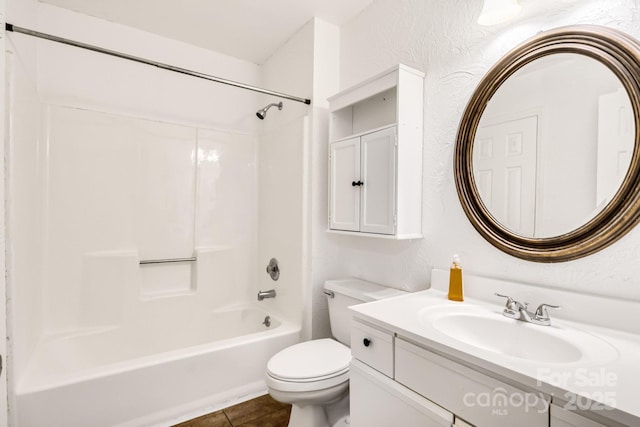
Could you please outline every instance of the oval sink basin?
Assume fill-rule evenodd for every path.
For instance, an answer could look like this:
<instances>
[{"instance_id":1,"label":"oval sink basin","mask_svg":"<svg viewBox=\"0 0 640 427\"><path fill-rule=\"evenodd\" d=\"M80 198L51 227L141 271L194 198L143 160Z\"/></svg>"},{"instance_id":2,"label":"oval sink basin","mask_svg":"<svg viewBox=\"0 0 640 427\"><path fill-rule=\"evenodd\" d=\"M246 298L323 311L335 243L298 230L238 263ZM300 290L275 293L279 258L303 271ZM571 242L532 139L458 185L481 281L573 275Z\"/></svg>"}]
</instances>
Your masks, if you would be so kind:
<instances>
[{"instance_id":1,"label":"oval sink basin","mask_svg":"<svg viewBox=\"0 0 640 427\"><path fill-rule=\"evenodd\" d=\"M451 316L445 316L436 320L433 326L442 332L454 338L470 345L491 351L510 355L515 357L543 362L562 363L572 362L580 360L582 356L580 349L572 344L551 334L534 329L524 322L518 322L512 319L505 319L465 314Z\"/></svg>"},{"instance_id":2,"label":"oval sink basin","mask_svg":"<svg viewBox=\"0 0 640 427\"><path fill-rule=\"evenodd\" d=\"M427 308L421 311L420 316L421 323L456 341L465 345L503 355L545 364L554 363L566 364L581 361L581 363L600 362L618 357L616 350L606 342L592 335L575 329L556 326L541 326L505 317L501 312L496 312L480 306L467 304L456 307L451 305Z\"/></svg>"}]
</instances>

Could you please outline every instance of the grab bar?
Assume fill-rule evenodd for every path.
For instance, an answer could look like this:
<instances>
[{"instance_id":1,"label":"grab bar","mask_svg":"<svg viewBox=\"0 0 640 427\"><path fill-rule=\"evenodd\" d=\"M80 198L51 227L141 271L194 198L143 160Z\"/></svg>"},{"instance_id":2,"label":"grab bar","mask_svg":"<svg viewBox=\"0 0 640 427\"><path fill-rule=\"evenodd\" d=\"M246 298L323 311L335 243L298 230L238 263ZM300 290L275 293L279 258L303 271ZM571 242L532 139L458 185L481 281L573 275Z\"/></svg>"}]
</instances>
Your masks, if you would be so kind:
<instances>
[{"instance_id":1,"label":"grab bar","mask_svg":"<svg viewBox=\"0 0 640 427\"><path fill-rule=\"evenodd\" d=\"M153 264L167 263L188 262L193 262L197 261L197 257L191 257L189 258L182 258L164 259L144 260L140 260L139 263L140 265Z\"/></svg>"}]
</instances>

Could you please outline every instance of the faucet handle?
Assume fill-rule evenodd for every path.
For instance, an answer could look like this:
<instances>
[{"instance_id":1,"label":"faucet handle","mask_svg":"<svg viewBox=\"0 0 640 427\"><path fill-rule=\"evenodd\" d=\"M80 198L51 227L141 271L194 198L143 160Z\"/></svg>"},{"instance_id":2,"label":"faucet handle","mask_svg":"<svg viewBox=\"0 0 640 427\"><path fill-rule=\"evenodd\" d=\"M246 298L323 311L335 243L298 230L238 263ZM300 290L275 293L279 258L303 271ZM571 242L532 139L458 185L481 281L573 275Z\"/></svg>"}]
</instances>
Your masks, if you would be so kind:
<instances>
[{"instance_id":1,"label":"faucet handle","mask_svg":"<svg viewBox=\"0 0 640 427\"><path fill-rule=\"evenodd\" d=\"M557 305L545 304L540 304L536 310L535 313L535 318L539 320L549 320L549 315L547 309L548 308L560 309L561 307Z\"/></svg>"},{"instance_id":2,"label":"faucet handle","mask_svg":"<svg viewBox=\"0 0 640 427\"><path fill-rule=\"evenodd\" d=\"M494 292L494 295L500 297L506 298L509 300L506 302L510 302L513 301L513 298L507 295L504 295L496 292L495 294Z\"/></svg>"},{"instance_id":3,"label":"faucet handle","mask_svg":"<svg viewBox=\"0 0 640 427\"><path fill-rule=\"evenodd\" d=\"M518 320L520 320L523 315L530 316L526 312L526 308L522 304L511 297L507 295L503 295L495 292L495 295L507 299L503 312L504 316Z\"/></svg>"},{"instance_id":4,"label":"faucet handle","mask_svg":"<svg viewBox=\"0 0 640 427\"><path fill-rule=\"evenodd\" d=\"M517 302L510 296L501 294L496 292L494 295L499 297L506 298L507 300L506 304L506 308L512 309L513 307Z\"/></svg>"}]
</instances>

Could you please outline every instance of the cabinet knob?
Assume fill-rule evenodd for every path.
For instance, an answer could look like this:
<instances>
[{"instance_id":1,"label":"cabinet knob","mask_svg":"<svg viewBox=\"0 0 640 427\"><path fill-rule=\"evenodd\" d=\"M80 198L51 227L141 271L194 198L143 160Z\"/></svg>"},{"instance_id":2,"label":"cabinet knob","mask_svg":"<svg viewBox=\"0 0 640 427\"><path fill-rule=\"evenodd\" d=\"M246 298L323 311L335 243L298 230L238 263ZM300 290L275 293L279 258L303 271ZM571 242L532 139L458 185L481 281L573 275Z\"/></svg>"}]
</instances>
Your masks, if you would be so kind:
<instances>
[{"instance_id":1,"label":"cabinet knob","mask_svg":"<svg viewBox=\"0 0 640 427\"><path fill-rule=\"evenodd\" d=\"M363 340L363 344L365 347L369 347L371 343L371 340L367 338L364 338Z\"/></svg>"},{"instance_id":2,"label":"cabinet knob","mask_svg":"<svg viewBox=\"0 0 640 427\"><path fill-rule=\"evenodd\" d=\"M362 186L363 184L363 182L361 181L353 181L352 184L353 187L358 186Z\"/></svg>"}]
</instances>

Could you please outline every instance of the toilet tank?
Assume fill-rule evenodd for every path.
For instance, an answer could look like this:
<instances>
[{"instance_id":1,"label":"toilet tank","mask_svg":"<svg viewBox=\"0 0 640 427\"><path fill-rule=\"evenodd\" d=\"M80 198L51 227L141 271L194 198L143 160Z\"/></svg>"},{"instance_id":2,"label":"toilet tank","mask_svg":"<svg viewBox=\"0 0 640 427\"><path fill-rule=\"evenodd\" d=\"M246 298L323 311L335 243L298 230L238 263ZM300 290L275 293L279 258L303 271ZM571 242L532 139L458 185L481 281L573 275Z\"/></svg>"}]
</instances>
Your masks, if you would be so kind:
<instances>
[{"instance_id":1,"label":"toilet tank","mask_svg":"<svg viewBox=\"0 0 640 427\"><path fill-rule=\"evenodd\" d=\"M353 278L348 279L330 280L325 282L324 289L327 295L331 330L334 338L346 345L350 347L350 332L351 314L348 309L349 306L383 299L406 294L406 292L397 289L386 287L375 283Z\"/></svg>"}]
</instances>

